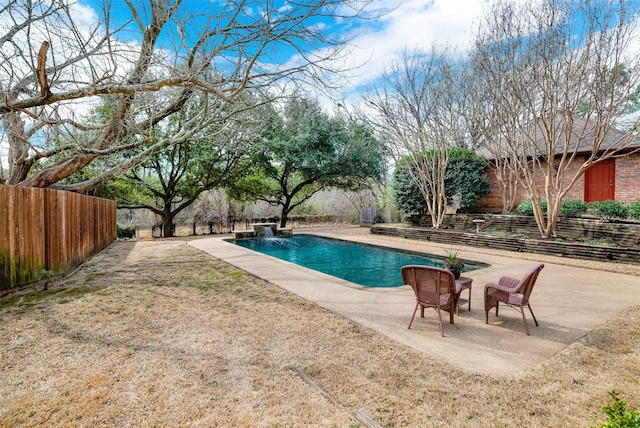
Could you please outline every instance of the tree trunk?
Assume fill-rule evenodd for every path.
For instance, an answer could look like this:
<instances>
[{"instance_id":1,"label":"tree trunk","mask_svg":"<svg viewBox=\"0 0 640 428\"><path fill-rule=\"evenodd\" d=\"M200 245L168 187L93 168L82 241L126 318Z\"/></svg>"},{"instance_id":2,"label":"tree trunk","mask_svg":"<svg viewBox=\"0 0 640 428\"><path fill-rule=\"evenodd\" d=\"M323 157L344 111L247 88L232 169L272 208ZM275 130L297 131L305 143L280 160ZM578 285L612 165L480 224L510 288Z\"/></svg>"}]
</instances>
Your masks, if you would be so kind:
<instances>
[{"instance_id":1,"label":"tree trunk","mask_svg":"<svg viewBox=\"0 0 640 428\"><path fill-rule=\"evenodd\" d=\"M548 212L544 213L540 204L541 201L540 198L533 198L532 196L531 201L532 201L534 217L542 238L550 238L556 236L556 232L555 228L557 217L554 221L552 214Z\"/></svg>"},{"instance_id":2,"label":"tree trunk","mask_svg":"<svg viewBox=\"0 0 640 428\"><path fill-rule=\"evenodd\" d=\"M282 212L281 210L280 228L285 228L288 220L288 216L290 209L290 200L287 200L283 205Z\"/></svg>"},{"instance_id":3,"label":"tree trunk","mask_svg":"<svg viewBox=\"0 0 640 428\"><path fill-rule=\"evenodd\" d=\"M162 214L162 218L163 236L164 238L173 237L175 229L174 227L173 220L176 213L171 211L171 201L164 207Z\"/></svg>"},{"instance_id":4,"label":"tree trunk","mask_svg":"<svg viewBox=\"0 0 640 428\"><path fill-rule=\"evenodd\" d=\"M285 228L288 220L288 212L283 209L281 216L280 223L280 228Z\"/></svg>"}]
</instances>

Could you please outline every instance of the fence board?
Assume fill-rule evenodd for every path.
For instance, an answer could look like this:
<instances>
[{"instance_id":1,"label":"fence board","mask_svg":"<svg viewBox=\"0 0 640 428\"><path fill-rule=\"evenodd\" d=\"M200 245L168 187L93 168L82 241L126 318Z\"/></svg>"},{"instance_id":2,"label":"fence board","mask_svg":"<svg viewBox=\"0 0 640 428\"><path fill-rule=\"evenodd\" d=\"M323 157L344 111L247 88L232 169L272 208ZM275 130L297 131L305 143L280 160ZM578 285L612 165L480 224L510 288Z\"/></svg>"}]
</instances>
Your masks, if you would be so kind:
<instances>
[{"instance_id":1,"label":"fence board","mask_svg":"<svg viewBox=\"0 0 640 428\"><path fill-rule=\"evenodd\" d=\"M116 203L113 201L67 192L45 189L0 186L0 292L38 280L42 269L50 270L57 273L66 271L79 264L111 243L116 238Z\"/></svg>"}]
</instances>

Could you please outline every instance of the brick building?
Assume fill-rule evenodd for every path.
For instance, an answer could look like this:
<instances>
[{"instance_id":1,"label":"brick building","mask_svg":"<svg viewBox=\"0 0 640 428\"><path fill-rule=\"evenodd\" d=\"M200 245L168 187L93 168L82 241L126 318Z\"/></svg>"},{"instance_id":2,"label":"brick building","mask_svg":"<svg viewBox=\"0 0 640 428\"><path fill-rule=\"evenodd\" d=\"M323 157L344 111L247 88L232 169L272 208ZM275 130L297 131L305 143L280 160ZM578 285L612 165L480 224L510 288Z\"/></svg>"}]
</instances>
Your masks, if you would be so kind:
<instances>
[{"instance_id":1,"label":"brick building","mask_svg":"<svg viewBox=\"0 0 640 428\"><path fill-rule=\"evenodd\" d=\"M608 150L618 150L616 157L601 161L591 166L578 180L567 194L567 198L583 200L587 202L606 200L610 199L628 203L640 200L640 140L618 130L611 129L605 138L601 147L601 154ZM476 212L502 212L502 200L494 171L493 168L488 172L493 194L480 200ZM587 158L591 151L588 147L576 149L577 156L571 162L565 177L567 183L575 174L579 167ZM582 132L589 126L588 122L575 118L573 123L574 133ZM524 200L528 199L527 193L519 186L516 201L516 206ZM540 173L538 177L540 188L543 184L544 176ZM485 156L491 161L492 156Z\"/></svg>"}]
</instances>

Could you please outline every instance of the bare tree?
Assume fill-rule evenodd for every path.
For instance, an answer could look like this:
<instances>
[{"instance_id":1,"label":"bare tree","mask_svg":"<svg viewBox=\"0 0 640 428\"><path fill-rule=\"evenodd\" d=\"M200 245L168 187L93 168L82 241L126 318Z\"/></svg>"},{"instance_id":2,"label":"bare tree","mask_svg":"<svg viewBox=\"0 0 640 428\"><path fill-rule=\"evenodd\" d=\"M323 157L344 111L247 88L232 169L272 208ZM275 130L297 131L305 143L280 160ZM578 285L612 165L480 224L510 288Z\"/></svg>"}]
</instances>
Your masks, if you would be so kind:
<instances>
[{"instance_id":1,"label":"bare tree","mask_svg":"<svg viewBox=\"0 0 640 428\"><path fill-rule=\"evenodd\" d=\"M373 114L366 115L379 134L381 140L386 142L397 163L406 158L407 170L417 184L427 204L434 228L439 228L443 222L447 204L447 196L445 192L444 177L448 159L448 148L464 141L461 118L456 101L457 95L455 88L455 60L446 49L434 47L428 52L413 52L405 51L401 59L395 62L384 76L381 83L370 91L365 97L368 107L373 109Z\"/></svg>"},{"instance_id":2,"label":"bare tree","mask_svg":"<svg viewBox=\"0 0 640 428\"><path fill-rule=\"evenodd\" d=\"M41 187L52 186L84 168L96 159L118 153L127 159L91 180L55 186L80 192L95 187L137 165L164 147L188 141L197 130L209 127L215 120L224 120L224 105L231 103L247 88L267 87L296 79L328 82L327 75L339 72L331 65L347 53L349 32L316 24L326 17L336 23L366 16L365 9L372 0L303 0L289 3L283 9L275 2L232 0L199 3L202 13L191 13L181 0L163 0L125 1L131 15L130 21L114 24L110 0L104 0L103 9L89 24L78 19L80 4L69 0L34 2L27 0L10 0L0 7L0 22L5 33L0 33L0 119L4 133L4 144L8 144L8 174L1 178L4 184ZM182 110L189 100L197 93L208 94L209 103L186 126L167 138L149 144L148 132L168 117ZM83 124L79 114L103 95L115 99L115 107L105 122L93 127ZM86 137L73 139L80 133Z\"/></svg>"},{"instance_id":3,"label":"bare tree","mask_svg":"<svg viewBox=\"0 0 640 428\"><path fill-rule=\"evenodd\" d=\"M482 116L487 147L494 155L506 181L515 179L525 189L533 203L535 217L542 237L555 237L561 201L588 168L597 162L627 154L635 135L612 132L617 122L625 115L628 104L640 81L640 63L638 53L632 49L633 35L638 15L637 6L630 2L609 0L575 2L567 0L545 0L538 3L517 6L514 2L495 2L482 21L472 58L478 74L477 95L485 109ZM540 203L544 198L548 208L545 216ZM631 128L637 130L637 121Z\"/></svg>"}]
</instances>

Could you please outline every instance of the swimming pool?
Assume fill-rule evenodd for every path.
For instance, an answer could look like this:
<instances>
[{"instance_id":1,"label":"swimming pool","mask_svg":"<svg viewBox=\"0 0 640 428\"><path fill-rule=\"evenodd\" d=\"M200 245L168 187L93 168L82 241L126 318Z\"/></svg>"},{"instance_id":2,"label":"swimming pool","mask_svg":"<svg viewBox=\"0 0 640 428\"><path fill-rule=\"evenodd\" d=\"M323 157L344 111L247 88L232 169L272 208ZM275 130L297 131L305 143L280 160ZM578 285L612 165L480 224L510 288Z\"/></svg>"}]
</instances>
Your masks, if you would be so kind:
<instances>
[{"instance_id":1,"label":"swimming pool","mask_svg":"<svg viewBox=\"0 0 640 428\"><path fill-rule=\"evenodd\" d=\"M417 253L384 247L310 235L302 234L289 237L233 239L227 241L240 246L359 284L368 287L395 287L403 285L400 270L402 266L413 264L441 267L444 261L444 257L433 255ZM479 262L464 260L466 272L486 267L490 265Z\"/></svg>"}]
</instances>

